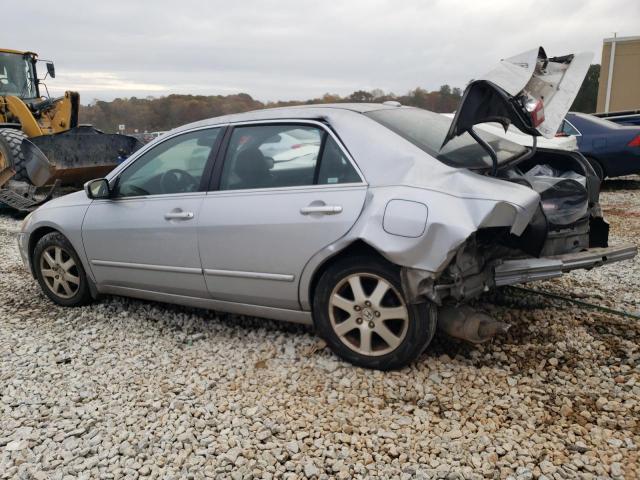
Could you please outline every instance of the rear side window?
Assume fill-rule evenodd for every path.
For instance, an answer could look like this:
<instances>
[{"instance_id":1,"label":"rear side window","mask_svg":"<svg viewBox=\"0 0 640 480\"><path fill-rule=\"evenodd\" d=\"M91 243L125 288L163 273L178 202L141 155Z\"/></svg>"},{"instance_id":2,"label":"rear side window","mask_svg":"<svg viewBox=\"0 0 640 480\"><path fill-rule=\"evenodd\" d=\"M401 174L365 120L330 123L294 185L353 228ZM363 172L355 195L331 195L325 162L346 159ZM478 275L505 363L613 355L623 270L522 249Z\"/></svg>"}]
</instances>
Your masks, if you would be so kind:
<instances>
[{"instance_id":1,"label":"rear side window","mask_svg":"<svg viewBox=\"0 0 640 480\"><path fill-rule=\"evenodd\" d=\"M320 164L317 179L317 184L329 184L356 183L361 181L359 176L351 163L332 137L328 136L323 151L322 160Z\"/></svg>"},{"instance_id":2,"label":"rear side window","mask_svg":"<svg viewBox=\"0 0 640 480\"><path fill-rule=\"evenodd\" d=\"M305 125L261 125L236 127L233 132L226 153L220 183L220 190L233 190L263 188L276 188L322 184L333 184L359 182L360 178L349 161L344 155L336 143L323 129Z\"/></svg>"}]
</instances>

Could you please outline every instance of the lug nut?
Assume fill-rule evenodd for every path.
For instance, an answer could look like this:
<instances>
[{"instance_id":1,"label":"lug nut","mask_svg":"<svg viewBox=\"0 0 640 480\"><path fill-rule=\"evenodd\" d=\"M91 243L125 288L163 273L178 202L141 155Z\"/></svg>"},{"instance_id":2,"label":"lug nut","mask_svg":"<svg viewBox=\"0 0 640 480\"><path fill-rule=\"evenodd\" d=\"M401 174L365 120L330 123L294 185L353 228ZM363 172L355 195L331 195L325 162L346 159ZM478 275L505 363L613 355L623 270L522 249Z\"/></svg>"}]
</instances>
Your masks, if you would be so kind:
<instances>
[{"instance_id":1,"label":"lug nut","mask_svg":"<svg viewBox=\"0 0 640 480\"><path fill-rule=\"evenodd\" d=\"M374 314L376 317L380 317L381 313L379 311L375 311Z\"/></svg>"},{"instance_id":2,"label":"lug nut","mask_svg":"<svg viewBox=\"0 0 640 480\"><path fill-rule=\"evenodd\" d=\"M360 311L361 309L362 308L358 305L357 304L354 308L355 311Z\"/></svg>"},{"instance_id":3,"label":"lug nut","mask_svg":"<svg viewBox=\"0 0 640 480\"><path fill-rule=\"evenodd\" d=\"M356 322L357 324L361 324L362 322L362 318L358 317L357 319L356 317Z\"/></svg>"},{"instance_id":4,"label":"lug nut","mask_svg":"<svg viewBox=\"0 0 640 480\"><path fill-rule=\"evenodd\" d=\"M368 308L369 307L371 306L371 302L367 300L366 302L365 300L365 304Z\"/></svg>"},{"instance_id":5,"label":"lug nut","mask_svg":"<svg viewBox=\"0 0 640 480\"><path fill-rule=\"evenodd\" d=\"M370 328L374 328L375 326L374 322L372 321L370 321L368 325L369 325Z\"/></svg>"}]
</instances>

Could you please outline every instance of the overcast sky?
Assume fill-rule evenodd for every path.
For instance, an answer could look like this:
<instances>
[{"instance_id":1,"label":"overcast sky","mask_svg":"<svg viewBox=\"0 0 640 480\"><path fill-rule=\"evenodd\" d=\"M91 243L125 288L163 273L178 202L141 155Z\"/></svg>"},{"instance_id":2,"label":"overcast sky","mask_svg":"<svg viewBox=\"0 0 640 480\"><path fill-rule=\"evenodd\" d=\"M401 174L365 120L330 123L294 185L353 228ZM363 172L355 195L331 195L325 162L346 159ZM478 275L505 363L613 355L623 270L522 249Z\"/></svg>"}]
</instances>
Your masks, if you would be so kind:
<instances>
[{"instance_id":1,"label":"overcast sky","mask_svg":"<svg viewBox=\"0 0 640 480\"><path fill-rule=\"evenodd\" d=\"M30 0L3 3L2 47L36 51L42 58L55 60L57 78L46 82L53 94L69 89L79 90L83 104L99 98L162 96L170 93L223 94L245 92L260 100L307 99L329 92L344 95L360 89L378 88L400 94L418 86L431 90L445 83L462 88L472 78L480 75L500 59L543 44L549 56L591 50L599 64L603 37L640 35L640 0L545 0L525 1L503 0L482 1L416 0L231 0L156 0L152 1L114 0L101 1L71 0L48 1Z\"/></svg>"}]
</instances>

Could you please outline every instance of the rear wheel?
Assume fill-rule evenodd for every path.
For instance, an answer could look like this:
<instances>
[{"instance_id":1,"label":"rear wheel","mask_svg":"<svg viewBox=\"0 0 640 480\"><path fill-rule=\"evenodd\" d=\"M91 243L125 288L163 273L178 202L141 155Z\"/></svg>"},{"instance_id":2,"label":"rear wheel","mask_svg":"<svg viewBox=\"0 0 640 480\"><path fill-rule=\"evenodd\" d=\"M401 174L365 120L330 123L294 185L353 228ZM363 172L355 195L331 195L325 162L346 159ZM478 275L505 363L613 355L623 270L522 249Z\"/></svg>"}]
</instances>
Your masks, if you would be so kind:
<instances>
[{"instance_id":1,"label":"rear wheel","mask_svg":"<svg viewBox=\"0 0 640 480\"><path fill-rule=\"evenodd\" d=\"M22 142L27 136L20 130L5 128L0 128L0 158L0 166L5 165L10 167L16 172L12 179L23 181L28 180L28 175L26 169L24 156L21 148Z\"/></svg>"},{"instance_id":2,"label":"rear wheel","mask_svg":"<svg viewBox=\"0 0 640 480\"><path fill-rule=\"evenodd\" d=\"M37 279L44 293L57 304L65 306L78 306L89 302L91 298L85 271L77 254L68 240L61 233L53 232L42 237L36 245L33 255L33 263Z\"/></svg>"},{"instance_id":3,"label":"rear wheel","mask_svg":"<svg viewBox=\"0 0 640 480\"><path fill-rule=\"evenodd\" d=\"M436 322L435 309L427 304L409 304L403 296L398 268L390 263L368 257L353 257L330 266L320 279L315 293L314 304L314 321L319 334L338 356L358 366L383 370L398 369L414 361L431 341L435 332Z\"/></svg>"}]
</instances>

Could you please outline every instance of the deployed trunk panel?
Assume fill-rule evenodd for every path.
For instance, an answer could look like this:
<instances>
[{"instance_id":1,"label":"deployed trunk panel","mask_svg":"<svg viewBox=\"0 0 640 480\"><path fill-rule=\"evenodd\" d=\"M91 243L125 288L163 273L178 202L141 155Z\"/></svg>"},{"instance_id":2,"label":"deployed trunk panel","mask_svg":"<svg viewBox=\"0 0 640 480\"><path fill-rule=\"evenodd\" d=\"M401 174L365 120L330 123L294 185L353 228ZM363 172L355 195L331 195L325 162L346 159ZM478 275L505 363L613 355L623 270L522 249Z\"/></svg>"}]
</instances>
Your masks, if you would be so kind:
<instances>
[{"instance_id":1,"label":"deployed trunk panel","mask_svg":"<svg viewBox=\"0 0 640 480\"><path fill-rule=\"evenodd\" d=\"M548 58L543 48L540 47L503 60L491 71L468 85L450 128L443 142L443 146L455 137L471 130L473 126L480 123L497 122L503 125L506 130L511 123L526 134L550 138L554 136L577 94L587 72L593 55L587 52L559 57Z\"/></svg>"}]
</instances>

